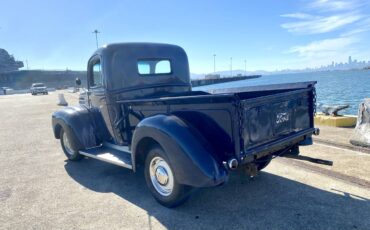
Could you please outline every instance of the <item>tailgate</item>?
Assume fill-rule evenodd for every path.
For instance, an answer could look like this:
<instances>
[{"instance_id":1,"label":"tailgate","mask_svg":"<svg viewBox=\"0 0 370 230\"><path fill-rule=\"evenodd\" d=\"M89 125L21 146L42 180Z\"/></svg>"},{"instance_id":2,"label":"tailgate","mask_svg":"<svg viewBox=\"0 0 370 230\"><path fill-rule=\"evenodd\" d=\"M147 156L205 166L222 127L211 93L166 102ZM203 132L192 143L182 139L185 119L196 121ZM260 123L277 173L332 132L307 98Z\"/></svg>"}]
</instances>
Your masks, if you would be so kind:
<instances>
[{"instance_id":1,"label":"tailgate","mask_svg":"<svg viewBox=\"0 0 370 230\"><path fill-rule=\"evenodd\" d=\"M243 123L243 128L244 150L247 151L258 146L281 139L313 127L313 103L312 92L313 88L308 88L306 89L300 89L287 92L274 94L272 95L242 100L241 104L243 111L244 122Z\"/></svg>"}]
</instances>

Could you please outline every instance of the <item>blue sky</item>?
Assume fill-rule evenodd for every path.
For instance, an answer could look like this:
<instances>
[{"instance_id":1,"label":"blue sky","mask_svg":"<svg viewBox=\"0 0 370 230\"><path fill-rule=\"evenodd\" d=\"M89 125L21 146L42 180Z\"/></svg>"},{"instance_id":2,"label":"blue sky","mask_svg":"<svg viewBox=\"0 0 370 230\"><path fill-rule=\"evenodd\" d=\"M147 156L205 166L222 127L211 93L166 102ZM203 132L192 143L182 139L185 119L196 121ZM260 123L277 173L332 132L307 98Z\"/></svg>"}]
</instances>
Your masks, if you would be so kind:
<instances>
[{"instance_id":1,"label":"blue sky","mask_svg":"<svg viewBox=\"0 0 370 230\"><path fill-rule=\"evenodd\" d=\"M0 48L5 48L19 60L28 60L30 69L62 69L85 70L87 60L96 48L93 30L99 29L99 43L143 41L171 43L182 46L187 52L189 57L191 72L196 73L213 72L213 54L216 54L216 70L229 70L231 56L234 69L244 69L244 60L247 60L247 70L274 70L279 69L313 67L330 64L332 61L345 62L350 54L354 59L370 60L370 5L367 1L353 0L348 1L342 0L286 0L282 1L272 0L247 1L231 0L227 1L197 0L136 0L106 1L40 0L27 1L13 0L0 0L1 11L0 18Z\"/></svg>"}]
</instances>

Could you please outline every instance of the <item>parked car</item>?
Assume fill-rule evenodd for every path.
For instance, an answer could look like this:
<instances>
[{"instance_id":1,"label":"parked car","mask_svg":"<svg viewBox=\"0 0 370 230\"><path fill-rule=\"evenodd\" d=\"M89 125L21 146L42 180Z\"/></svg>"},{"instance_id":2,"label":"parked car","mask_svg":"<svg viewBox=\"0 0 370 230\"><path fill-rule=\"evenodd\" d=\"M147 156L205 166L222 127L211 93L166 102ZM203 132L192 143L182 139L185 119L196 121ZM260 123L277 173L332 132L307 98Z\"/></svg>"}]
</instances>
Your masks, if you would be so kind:
<instances>
[{"instance_id":1,"label":"parked car","mask_svg":"<svg viewBox=\"0 0 370 230\"><path fill-rule=\"evenodd\" d=\"M166 207L174 207L184 202L189 196L193 188L216 186L225 183L232 170L243 168L252 175L266 167L274 157L286 154L299 154L299 145L312 144L312 134L318 134L318 129L314 129L315 93L315 82L272 85L225 90L213 93L192 90L187 55L183 49L174 45L146 43L124 43L108 45L97 50L89 60L87 70L87 93L81 96L87 97L81 105L64 108L52 114L52 126L55 137L60 140L63 151L69 160L76 161L86 156L127 168L135 172L143 168L147 186L156 200Z\"/></svg>"},{"instance_id":2,"label":"parked car","mask_svg":"<svg viewBox=\"0 0 370 230\"><path fill-rule=\"evenodd\" d=\"M8 87L1 87L0 89L0 93L4 95L10 94L14 94L13 93L14 90L12 88Z\"/></svg>"},{"instance_id":3,"label":"parked car","mask_svg":"<svg viewBox=\"0 0 370 230\"><path fill-rule=\"evenodd\" d=\"M47 87L42 83L33 83L30 89L32 95L42 94L47 95L48 93Z\"/></svg>"}]
</instances>

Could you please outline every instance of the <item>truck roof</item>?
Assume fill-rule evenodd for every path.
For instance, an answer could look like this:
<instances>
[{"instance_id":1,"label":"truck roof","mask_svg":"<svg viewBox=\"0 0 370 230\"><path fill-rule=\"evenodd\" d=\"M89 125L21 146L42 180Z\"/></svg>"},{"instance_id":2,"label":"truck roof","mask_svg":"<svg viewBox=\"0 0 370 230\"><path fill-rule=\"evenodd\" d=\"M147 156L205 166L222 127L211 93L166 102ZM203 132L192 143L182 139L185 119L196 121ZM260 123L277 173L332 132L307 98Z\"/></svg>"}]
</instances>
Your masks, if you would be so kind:
<instances>
[{"instance_id":1,"label":"truck roof","mask_svg":"<svg viewBox=\"0 0 370 230\"><path fill-rule=\"evenodd\" d=\"M180 47L176 45L157 43L134 42L136 43L117 43L105 45L94 52L93 57L100 56L102 67L103 65L103 74L110 77L105 81L108 90L126 89L132 87L136 87L139 85L144 85L147 87L151 85L170 85L187 86L191 87L189 66L187 56L184 50ZM172 72L164 74L156 74L156 76L144 76L138 72L138 60L150 60L153 59L162 59L169 60Z\"/></svg>"},{"instance_id":2,"label":"truck roof","mask_svg":"<svg viewBox=\"0 0 370 230\"><path fill-rule=\"evenodd\" d=\"M125 50L134 49L142 49L140 48L149 49L169 49L173 51L174 52L178 51L182 52L186 52L180 46L171 44L163 43L140 42L125 42L123 43L114 43L106 44L101 47L94 52L94 54L97 53L101 53L109 51L115 51L121 49L127 49Z\"/></svg>"}]
</instances>

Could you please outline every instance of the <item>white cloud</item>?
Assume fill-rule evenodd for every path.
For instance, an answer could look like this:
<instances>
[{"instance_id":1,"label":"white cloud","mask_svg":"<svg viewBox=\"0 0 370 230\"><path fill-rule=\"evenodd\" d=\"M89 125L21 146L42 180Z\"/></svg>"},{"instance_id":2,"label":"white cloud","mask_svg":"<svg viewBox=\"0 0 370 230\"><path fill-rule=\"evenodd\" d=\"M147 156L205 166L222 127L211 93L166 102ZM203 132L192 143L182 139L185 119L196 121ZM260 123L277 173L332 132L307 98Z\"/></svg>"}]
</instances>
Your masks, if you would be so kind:
<instances>
[{"instance_id":1,"label":"white cloud","mask_svg":"<svg viewBox=\"0 0 370 230\"><path fill-rule=\"evenodd\" d=\"M342 36L349 36L361 33L366 32L370 30L370 17L368 17L363 20L362 20L355 24L351 30L345 31L343 34L342 32Z\"/></svg>"},{"instance_id":2,"label":"white cloud","mask_svg":"<svg viewBox=\"0 0 370 230\"><path fill-rule=\"evenodd\" d=\"M289 52L298 54L298 56L306 58L318 58L329 57L333 59L340 55L347 55L350 51L352 45L358 42L357 37L337 37L339 38L326 39L312 42L306 45L299 46L295 46L290 48Z\"/></svg>"},{"instance_id":3,"label":"white cloud","mask_svg":"<svg viewBox=\"0 0 370 230\"><path fill-rule=\"evenodd\" d=\"M308 5L310 6L308 7L315 9L326 12L331 11L344 11L356 9L362 5L358 0L317 0Z\"/></svg>"},{"instance_id":4,"label":"white cloud","mask_svg":"<svg viewBox=\"0 0 370 230\"><path fill-rule=\"evenodd\" d=\"M290 20L290 22L282 23L281 27L291 33L301 35L314 35L320 34L321 40L314 40L306 44L292 46L287 52L294 55L296 64L300 63L301 67L308 66L318 66L329 63L333 61L344 60L349 56L368 51L368 48L361 45L366 37L366 31L370 31L370 17L365 10L370 2L358 0L314 0L312 1L306 0L306 4L297 12L279 15Z\"/></svg>"},{"instance_id":5,"label":"white cloud","mask_svg":"<svg viewBox=\"0 0 370 230\"><path fill-rule=\"evenodd\" d=\"M298 13L294 13L279 15L282 17L290 18L301 19L312 19L317 17L309 14L297 12Z\"/></svg>"},{"instance_id":6,"label":"white cloud","mask_svg":"<svg viewBox=\"0 0 370 230\"><path fill-rule=\"evenodd\" d=\"M354 23L364 17L358 14L351 13L349 14L342 14L323 17L324 16L319 16L313 17L315 16L310 15L309 20L303 20L296 22L285 23L280 26L292 33L307 34L316 34L330 32L336 30L345 26ZM287 14L290 15L298 15L296 14Z\"/></svg>"}]
</instances>

